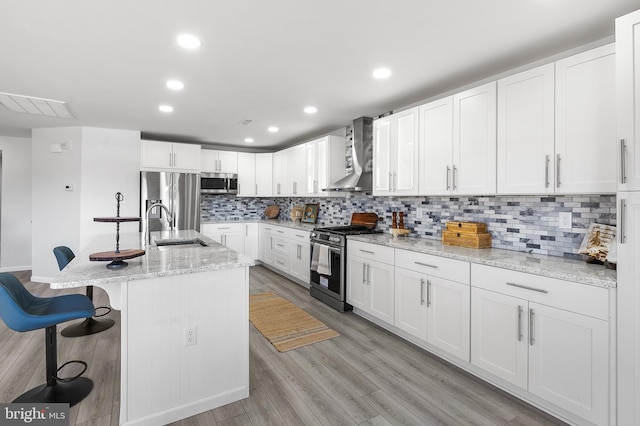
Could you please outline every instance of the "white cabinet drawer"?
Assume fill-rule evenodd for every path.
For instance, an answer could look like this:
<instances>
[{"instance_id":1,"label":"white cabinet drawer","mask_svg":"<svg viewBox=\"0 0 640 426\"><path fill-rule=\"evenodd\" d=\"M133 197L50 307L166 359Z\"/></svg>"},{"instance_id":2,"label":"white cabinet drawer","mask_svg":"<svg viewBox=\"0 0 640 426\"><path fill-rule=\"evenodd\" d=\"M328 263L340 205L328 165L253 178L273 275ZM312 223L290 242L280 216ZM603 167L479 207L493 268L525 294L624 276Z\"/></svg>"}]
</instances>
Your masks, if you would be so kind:
<instances>
[{"instance_id":1,"label":"white cabinet drawer","mask_svg":"<svg viewBox=\"0 0 640 426\"><path fill-rule=\"evenodd\" d=\"M395 266L438 277L464 284L470 284L470 263L463 261L436 256L400 249L395 249Z\"/></svg>"},{"instance_id":2,"label":"white cabinet drawer","mask_svg":"<svg viewBox=\"0 0 640 426\"><path fill-rule=\"evenodd\" d=\"M243 232L243 223L221 223L217 224L213 223L206 223L201 225L201 232L206 235L208 234L231 233L237 232L238 234Z\"/></svg>"},{"instance_id":3,"label":"white cabinet drawer","mask_svg":"<svg viewBox=\"0 0 640 426\"><path fill-rule=\"evenodd\" d=\"M287 228L287 234L289 238L293 241L300 242L304 242L308 244L310 240L310 235L309 231L294 229L289 228L288 230Z\"/></svg>"},{"instance_id":4,"label":"white cabinet drawer","mask_svg":"<svg viewBox=\"0 0 640 426\"><path fill-rule=\"evenodd\" d=\"M608 289L520 272L482 265L471 264L471 285L477 287L550 306L604 320L609 320L609 293Z\"/></svg>"},{"instance_id":5,"label":"white cabinet drawer","mask_svg":"<svg viewBox=\"0 0 640 426\"><path fill-rule=\"evenodd\" d=\"M366 259L392 265L394 264L394 249L390 247L348 240L347 242L348 246L348 253L359 256Z\"/></svg>"},{"instance_id":6,"label":"white cabinet drawer","mask_svg":"<svg viewBox=\"0 0 640 426\"><path fill-rule=\"evenodd\" d=\"M273 248L274 252L282 254L288 256L289 254L289 240L276 234L273 238L273 245L272 250Z\"/></svg>"},{"instance_id":7,"label":"white cabinet drawer","mask_svg":"<svg viewBox=\"0 0 640 426\"><path fill-rule=\"evenodd\" d=\"M290 266L290 262L289 253L284 254L277 252L274 256L274 262L273 266L284 271L288 273L289 271Z\"/></svg>"}]
</instances>

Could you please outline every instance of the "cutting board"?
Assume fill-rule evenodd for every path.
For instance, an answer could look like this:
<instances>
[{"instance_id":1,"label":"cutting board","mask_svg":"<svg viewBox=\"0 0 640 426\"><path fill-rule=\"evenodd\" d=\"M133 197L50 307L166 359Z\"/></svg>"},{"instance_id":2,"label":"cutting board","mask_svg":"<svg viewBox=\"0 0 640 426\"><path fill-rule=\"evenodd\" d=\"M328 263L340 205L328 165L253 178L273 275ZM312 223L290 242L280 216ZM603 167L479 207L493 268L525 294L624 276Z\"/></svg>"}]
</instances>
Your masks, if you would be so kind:
<instances>
[{"instance_id":1,"label":"cutting board","mask_svg":"<svg viewBox=\"0 0 640 426\"><path fill-rule=\"evenodd\" d=\"M365 226L369 229L374 228L378 220L378 217L376 213L353 213L351 219L351 226Z\"/></svg>"}]
</instances>

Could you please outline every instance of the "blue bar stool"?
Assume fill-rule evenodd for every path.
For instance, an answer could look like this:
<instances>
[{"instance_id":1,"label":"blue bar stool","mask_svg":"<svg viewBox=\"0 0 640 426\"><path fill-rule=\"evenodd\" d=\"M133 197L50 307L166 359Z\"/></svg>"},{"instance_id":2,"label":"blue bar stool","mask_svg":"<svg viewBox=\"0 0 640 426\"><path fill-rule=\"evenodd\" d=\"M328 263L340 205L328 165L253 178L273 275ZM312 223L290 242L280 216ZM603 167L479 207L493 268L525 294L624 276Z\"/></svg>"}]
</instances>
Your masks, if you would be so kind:
<instances>
[{"instance_id":1,"label":"blue bar stool","mask_svg":"<svg viewBox=\"0 0 640 426\"><path fill-rule=\"evenodd\" d=\"M16 277L8 273L0 273L0 316L7 326L16 332L22 332L45 328L46 366L46 383L30 390L18 397L12 402L39 403L69 403L71 407L83 399L92 391L93 383L90 379L79 377L86 371L87 365L84 361L70 361L57 368L57 351L56 324L75 319L91 317L95 312L92 302L84 295L75 294L44 298L37 297L31 294ZM84 370L74 377L61 379L57 375L61 368L71 363L78 363L84 365Z\"/></svg>"},{"instance_id":2,"label":"blue bar stool","mask_svg":"<svg viewBox=\"0 0 640 426\"><path fill-rule=\"evenodd\" d=\"M114 325L114 320L106 318L105 319L97 320L91 317L79 323L68 326L61 331L61 335L65 337L79 337L97 333L110 328ZM64 269L70 261L74 259L75 255L71 249L65 246L58 246L53 249L60 270ZM86 286L86 296L93 302L93 286ZM95 310L104 309L108 310L100 315L94 315L94 317L100 317L108 314L112 310L108 307L99 307Z\"/></svg>"}]
</instances>

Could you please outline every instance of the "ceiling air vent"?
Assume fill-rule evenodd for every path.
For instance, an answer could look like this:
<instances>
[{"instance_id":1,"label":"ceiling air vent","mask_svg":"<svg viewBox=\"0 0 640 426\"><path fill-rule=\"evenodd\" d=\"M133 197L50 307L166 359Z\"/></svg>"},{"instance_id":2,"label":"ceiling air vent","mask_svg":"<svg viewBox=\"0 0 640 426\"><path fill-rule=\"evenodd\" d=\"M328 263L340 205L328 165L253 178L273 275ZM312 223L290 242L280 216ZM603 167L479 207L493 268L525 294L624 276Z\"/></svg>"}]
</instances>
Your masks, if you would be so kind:
<instances>
[{"instance_id":1,"label":"ceiling air vent","mask_svg":"<svg viewBox=\"0 0 640 426\"><path fill-rule=\"evenodd\" d=\"M78 118L73 113L66 102L20 95L0 92L0 104L12 111L22 113L52 117L74 119Z\"/></svg>"}]
</instances>

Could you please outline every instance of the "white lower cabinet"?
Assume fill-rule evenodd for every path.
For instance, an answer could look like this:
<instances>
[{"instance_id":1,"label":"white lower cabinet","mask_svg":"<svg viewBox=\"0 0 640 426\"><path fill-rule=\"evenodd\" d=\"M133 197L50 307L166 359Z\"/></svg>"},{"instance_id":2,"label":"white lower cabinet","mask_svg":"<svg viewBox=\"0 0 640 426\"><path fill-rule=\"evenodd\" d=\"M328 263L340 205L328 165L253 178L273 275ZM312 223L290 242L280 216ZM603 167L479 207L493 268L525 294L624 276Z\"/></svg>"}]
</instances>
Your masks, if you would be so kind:
<instances>
[{"instance_id":1,"label":"white lower cabinet","mask_svg":"<svg viewBox=\"0 0 640 426\"><path fill-rule=\"evenodd\" d=\"M609 357L608 290L481 265L472 266L472 287L471 320L471 363L476 366L596 425L609 425Z\"/></svg>"},{"instance_id":2,"label":"white lower cabinet","mask_svg":"<svg viewBox=\"0 0 640 426\"><path fill-rule=\"evenodd\" d=\"M358 242L348 241L347 260L347 303L389 324L394 324L394 265L387 262L394 260L394 249L373 244Z\"/></svg>"},{"instance_id":3,"label":"white lower cabinet","mask_svg":"<svg viewBox=\"0 0 640 426\"><path fill-rule=\"evenodd\" d=\"M244 255L254 260L259 259L259 228L257 223L243 223L244 231Z\"/></svg>"},{"instance_id":4,"label":"white lower cabinet","mask_svg":"<svg viewBox=\"0 0 640 426\"><path fill-rule=\"evenodd\" d=\"M469 358L470 308L469 263L401 250L396 250L395 285L395 317L394 326L436 347L468 362ZM462 283L443 278L442 276L459 279Z\"/></svg>"},{"instance_id":5,"label":"white lower cabinet","mask_svg":"<svg viewBox=\"0 0 640 426\"><path fill-rule=\"evenodd\" d=\"M290 229L288 230L289 242L290 274L301 281L309 284L310 278L310 262L311 258L310 243L310 236L308 231Z\"/></svg>"},{"instance_id":6,"label":"white lower cabinet","mask_svg":"<svg viewBox=\"0 0 640 426\"><path fill-rule=\"evenodd\" d=\"M201 224L201 232L208 237L219 243L240 253L244 254L244 233L243 224L239 223L231 224L227 223L221 224L210 224Z\"/></svg>"},{"instance_id":7,"label":"white lower cabinet","mask_svg":"<svg viewBox=\"0 0 640 426\"><path fill-rule=\"evenodd\" d=\"M264 263L278 270L304 284L308 284L310 280L310 259L311 259L309 231L274 225L260 224L259 238L260 242L260 250L259 259Z\"/></svg>"}]
</instances>

